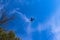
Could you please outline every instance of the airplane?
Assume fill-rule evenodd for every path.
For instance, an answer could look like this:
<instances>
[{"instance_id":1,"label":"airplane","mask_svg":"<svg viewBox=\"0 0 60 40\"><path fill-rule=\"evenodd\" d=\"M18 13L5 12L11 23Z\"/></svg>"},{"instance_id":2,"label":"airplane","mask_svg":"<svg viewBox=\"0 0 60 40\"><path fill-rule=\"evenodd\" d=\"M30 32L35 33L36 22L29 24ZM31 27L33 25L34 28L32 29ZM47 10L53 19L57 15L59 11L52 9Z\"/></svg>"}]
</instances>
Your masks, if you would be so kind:
<instances>
[{"instance_id":1,"label":"airplane","mask_svg":"<svg viewBox=\"0 0 60 40\"><path fill-rule=\"evenodd\" d=\"M34 20L33 16L32 18L31 16L30 21L33 22Z\"/></svg>"}]
</instances>

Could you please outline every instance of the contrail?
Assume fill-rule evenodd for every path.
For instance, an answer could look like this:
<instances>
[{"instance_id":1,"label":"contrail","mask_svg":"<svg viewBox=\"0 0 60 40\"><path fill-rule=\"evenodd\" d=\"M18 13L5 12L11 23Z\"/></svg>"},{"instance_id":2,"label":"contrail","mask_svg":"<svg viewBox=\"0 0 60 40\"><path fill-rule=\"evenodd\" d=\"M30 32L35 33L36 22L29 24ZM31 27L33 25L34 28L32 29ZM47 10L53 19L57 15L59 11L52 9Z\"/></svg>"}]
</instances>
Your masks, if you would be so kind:
<instances>
[{"instance_id":1,"label":"contrail","mask_svg":"<svg viewBox=\"0 0 60 40\"><path fill-rule=\"evenodd\" d=\"M30 23L30 22L29 18L25 17L27 16L22 13L16 10L14 10L10 12L10 16L11 15L17 14L20 15L21 18L26 22Z\"/></svg>"},{"instance_id":2,"label":"contrail","mask_svg":"<svg viewBox=\"0 0 60 40\"><path fill-rule=\"evenodd\" d=\"M27 24L26 28L25 28L27 35L24 37L27 37L25 38L23 37L21 37L25 40L29 40L27 39L26 38L30 38L30 40L32 40L31 36L32 37L31 33L35 31L36 30L32 28L31 25L32 23L29 18L28 19L26 15L22 13L17 11L18 10L13 10L15 11L11 12L11 14L15 14L15 13L20 15L20 16Z\"/></svg>"},{"instance_id":3,"label":"contrail","mask_svg":"<svg viewBox=\"0 0 60 40\"><path fill-rule=\"evenodd\" d=\"M31 22L29 18L27 18L27 16L22 13L15 10L10 14L15 14L15 13L20 15L21 18L27 23L27 27L25 29L27 34L24 39L24 37L21 37L25 40L29 40L25 38L30 38L30 40L32 40L31 35L31 33L35 30L31 28Z\"/></svg>"}]
</instances>

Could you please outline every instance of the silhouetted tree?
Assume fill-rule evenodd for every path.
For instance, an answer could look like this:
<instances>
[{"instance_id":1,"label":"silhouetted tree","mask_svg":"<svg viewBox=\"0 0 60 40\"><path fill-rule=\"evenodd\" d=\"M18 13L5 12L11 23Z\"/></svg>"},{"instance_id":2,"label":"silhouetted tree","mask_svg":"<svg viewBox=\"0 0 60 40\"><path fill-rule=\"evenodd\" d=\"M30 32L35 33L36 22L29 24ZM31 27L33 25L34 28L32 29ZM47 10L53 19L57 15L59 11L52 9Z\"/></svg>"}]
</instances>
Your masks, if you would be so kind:
<instances>
[{"instance_id":1,"label":"silhouetted tree","mask_svg":"<svg viewBox=\"0 0 60 40\"><path fill-rule=\"evenodd\" d=\"M13 31L10 31L8 34L9 40L14 40L15 39L15 35Z\"/></svg>"},{"instance_id":2,"label":"silhouetted tree","mask_svg":"<svg viewBox=\"0 0 60 40\"><path fill-rule=\"evenodd\" d=\"M20 40L20 38L16 37L14 32L12 31L8 31L8 32L4 30L1 28L0 29L0 40ZM14 15L10 17L10 18L5 15L7 15L6 12L5 8L1 8L3 9L0 9L0 25L5 23L15 18L15 16ZM1 4L1 3L0 2L0 4Z\"/></svg>"},{"instance_id":3,"label":"silhouetted tree","mask_svg":"<svg viewBox=\"0 0 60 40\"><path fill-rule=\"evenodd\" d=\"M15 40L19 40L21 39L16 37Z\"/></svg>"},{"instance_id":4,"label":"silhouetted tree","mask_svg":"<svg viewBox=\"0 0 60 40\"><path fill-rule=\"evenodd\" d=\"M0 30L0 40L20 40L20 38L16 37L14 32L12 31L7 31L9 32L4 31L1 27Z\"/></svg>"}]
</instances>

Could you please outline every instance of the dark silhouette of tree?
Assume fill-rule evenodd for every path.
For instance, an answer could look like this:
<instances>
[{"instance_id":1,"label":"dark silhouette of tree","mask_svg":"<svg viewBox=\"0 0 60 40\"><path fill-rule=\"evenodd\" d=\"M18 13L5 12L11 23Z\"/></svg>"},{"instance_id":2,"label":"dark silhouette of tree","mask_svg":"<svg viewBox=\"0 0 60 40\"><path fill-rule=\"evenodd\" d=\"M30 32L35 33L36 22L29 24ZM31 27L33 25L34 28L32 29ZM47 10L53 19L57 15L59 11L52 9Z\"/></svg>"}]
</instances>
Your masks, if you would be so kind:
<instances>
[{"instance_id":1,"label":"dark silhouette of tree","mask_svg":"<svg viewBox=\"0 0 60 40\"><path fill-rule=\"evenodd\" d=\"M16 37L15 40L19 40L21 39Z\"/></svg>"},{"instance_id":2,"label":"dark silhouette of tree","mask_svg":"<svg viewBox=\"0 0 60 40\"><path fill-rule=\"evenodd\" d=\"M0 40L20 40L20 38L16 37L14 32L12 31L7 31L9 32L4 31L1 27L0 30ZM6 12L2 10L2 16L0 22L0 24L3 24L13 19L14 19L15 16L11 16L9 19L5 14Z\"/></svg>"},{"instance_id":3,"label":"dark silhouette of tree","mask_svg":"<svg viewBox=\"0 0 60 40\"><path fill-rule=\"evenodd\" d=\"M0 40L20 40L20 38L16 37L14 32L12 31L7 31L9 32L4 31L1 27L0 30Z\"/></svg>"},{"instance_id":4,"label":"dark silhouette of tree","mask_svg":"<svg viewBox=\"0 0 60 40\"><path fill-rule=\"evenodd\" d=\"M13 30L12 31L8 31L8 32L4 30L1 28L0 29L0 40L20 40L20 38L16 37L16 36ZM0 8L0 25L4 24L9 21L14 19L15 17L14 13L11 17L7 17L7 13L6 15L7 11L4 9L6 8L2 8L1 10ZM1 2L0 4L2 5Z\"/></svg>"},{"instance_id":5,"label":"dark silhouette of tree","mask_svg":"<svg viewBox=\"0 0 60 40\"><path fill-rule=\"evenodd\" d=\"M13 31L10 31L8 34L9 40L14 40L15 39L15 35Z\"/></svg>"}]
</instances>

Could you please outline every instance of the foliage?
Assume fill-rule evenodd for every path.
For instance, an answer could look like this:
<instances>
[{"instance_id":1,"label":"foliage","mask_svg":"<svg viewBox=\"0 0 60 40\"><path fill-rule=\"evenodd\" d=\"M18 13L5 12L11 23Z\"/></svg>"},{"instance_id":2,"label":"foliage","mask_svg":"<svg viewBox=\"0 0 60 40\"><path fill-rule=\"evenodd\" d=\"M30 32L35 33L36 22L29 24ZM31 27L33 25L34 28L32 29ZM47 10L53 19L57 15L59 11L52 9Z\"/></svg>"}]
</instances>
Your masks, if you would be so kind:
<instances>
[{"instance_id":1,"label":"foliage","mask_svg":"<svg viewBox=\"0 0 60 40\"><path fill-rule=\"evenodd\" d=\"M20 38L16 37L14 32L12 31L7 31L9 32L6 31L1 28L0 29L0 40L20 40Z\"/></svg>"}]
</instances>

